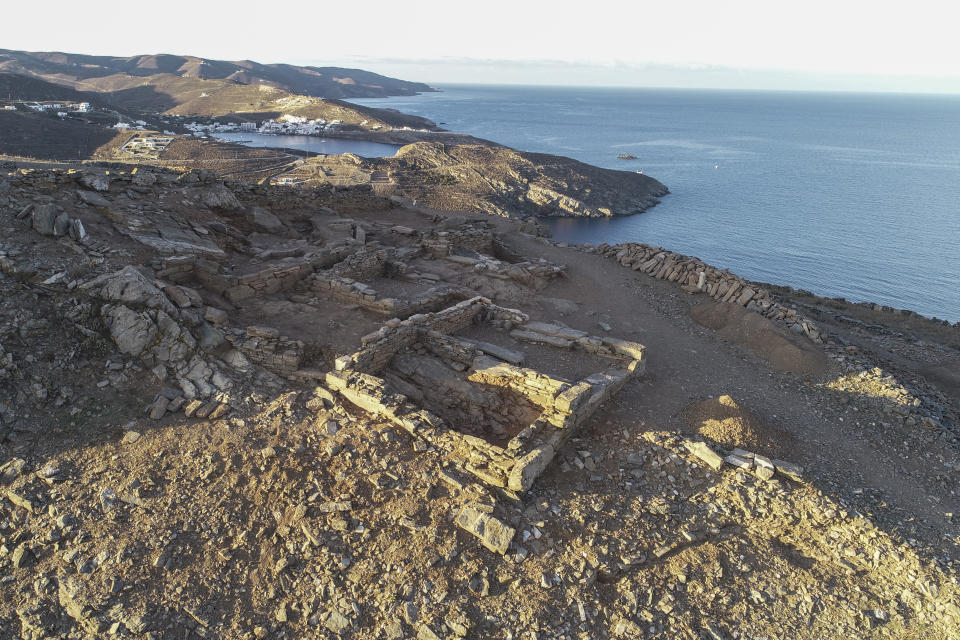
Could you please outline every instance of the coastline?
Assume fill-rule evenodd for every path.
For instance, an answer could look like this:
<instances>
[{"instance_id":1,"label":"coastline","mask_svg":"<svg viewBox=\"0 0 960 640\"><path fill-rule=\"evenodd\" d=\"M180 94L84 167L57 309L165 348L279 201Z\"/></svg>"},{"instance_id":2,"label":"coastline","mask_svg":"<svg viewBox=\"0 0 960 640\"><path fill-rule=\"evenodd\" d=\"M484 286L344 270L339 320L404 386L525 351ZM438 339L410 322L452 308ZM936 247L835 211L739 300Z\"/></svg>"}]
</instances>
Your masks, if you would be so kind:
<instances>
[{"instance_id":1,"label":"coastline","mask_svg":"<svg viewBox=\"0 0 960 640\"><path fill-rule=\"evenodd\" d=\"M916 246L902 233L902 254L871 239L898 214L954 240L960 223L923 215L924 192L960 195L960 188L929 168L874 170L877 177L903 173L899 211L884 211L853 167L820 161L847 153L867 165L884 130L846 122L838 130L876 136L792 156L763 123L791 131L787 107L757 120L734 95L726 106L681 99L659 113L648 102L596 101L572 88L555 88L539 103L519 90L456 92L449 110L425 95L393 98L437 120L369 107L359 111L245 82L229 85L208 104L171 94L196 120L143 116L85 157L64 143L49 152L27 127L19 131L32 153L76 162L0 162L0 429L0 637L198 637L228 640L310 637L446 640L825 638L960 639L960 299L952 288L937 297L960 247ZM828 285L841 276L853 291L872 278L879 296L944 306L956 324L879 304L818 296L808 291L811 275ZM831 177L852 186L862 201L833 197ZM151 79L176 57L140 57ZM311 33L342 27L325 6ZM735 153L766 146L770 161ZM348 84L377 75L346 68Z\"/></svg>"},{"instance_id":2,"label":"coastline","mask_svg":"<svg viewBox=\"0 0 960 640\"><path fill-rule=\"evenodd\" d=\"M569 232L554 231L555 237L572 243L647 242L698 256L758 281L779 283L830 298L875 302L881 306L911 310L926 317L960 321L960 299L945 273L957 248L943 247L945 233L957 225L943 209L947 196L913 193L906 181L934 182L950 168L935 157L922 160L932 170L914 169L913 152L887 149L878 140L887 136L871 136L856 147L841 137L833 147L820 145L818 126L835 138L837 123L797 121L812 127L808 139L768 145L760 140L776 130L730 120L728 111L691 105L698 122L714 124L724 114L720 128L748 138L736 138L706 130L670 127L662 134L659 127L642 122L637 125L644 135L630 133L618 119L616 129L597 120L596 146L578 134L572 119L589 108L600 113L615 90L597 92L572 88L564 92L535 88L442 87L450 95L434 94L421 100L399 98L362 102L370 107L393 105L467 131L491 137L498 120L484 117L476 126L470 118L505 104L503 142L517 148L570 149L567 154L600 167L618 168L616 154L627 150L643 158L643 170L670 184L672 196L656 208L654 215L585 222L558 220ZM621 97L653 104L636 113L666 118L670 110L655 111L656 104L674 107L686 98L722 97L720 106L756 109L777 108L814 110L824 99L841 123L864 112L864 118L895 116L913 104L910 97L832 96L624 90ZM866 198L853 196L874 176L887 176ZM940 214L919 216L929 223L920 226L909 212L916 206ZM511 127L527 110L533 120L524 128ZM809 185L795 177L799 172L817 178ZM545 96L562 105L555 110L541 100ZM937 107L919 96L919 106L925 109ZM787 163L778 161L799 151L804 154ZM764 176L767 172L780 177L780 185ZM713 152L721 154L716 170ZM922 204L932 197L933 209ZM581 130L594 126L583 120Z\"/></svg>"}]
</instances>

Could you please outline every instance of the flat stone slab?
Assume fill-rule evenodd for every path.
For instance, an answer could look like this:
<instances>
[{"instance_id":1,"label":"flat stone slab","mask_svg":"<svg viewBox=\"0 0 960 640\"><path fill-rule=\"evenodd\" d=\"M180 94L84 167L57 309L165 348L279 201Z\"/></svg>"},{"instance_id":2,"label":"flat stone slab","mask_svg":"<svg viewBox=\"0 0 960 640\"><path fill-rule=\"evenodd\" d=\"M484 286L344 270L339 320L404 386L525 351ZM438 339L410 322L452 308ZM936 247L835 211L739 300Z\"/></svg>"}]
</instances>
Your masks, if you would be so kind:
<instances>
[{"instance_id":1,"label":"flat stone slab","mask_svg":"<svg viewBox=\"0 0 960 640\"><path fill-rule=\"evenodd\" d=\"M737 468L744 470L750 470L753 465L752 460L738 456L739 455L730 454L724 458L724 461Z\"/></svg>"},{"instance_id":2,"label":"flat stone slab","mask_svg":"<svg viewBox=\"0 0 960 640\"><path fill-rule=\"evenodd\" d=\"M476 348L486 354L512 364L519 365L523 363L525 358L525 354L494 344L482 341L462 338L457 339Z\"/></svg>"},{"instance_id":3,"label":"flat stone slab","mask_svg":"<svg viewBox=\"0 0 960 640\"><path fill-rule=\"evenodd\" d=\"M457 525L479 538L486 548L497 553L506 554L515 533L515 529L506 525L491 515L484 513L474 506L465 504L457 517Z\"/></svg>"},{"instance_id":4,"label":"flat stone slab","mask_svg":"<svg viewBox=\"0 0 960 640\"><path fill-rule=\"evenodd\" d=\"M587 336L588 334L585 332L553 324L531 321L524 325L527 330L551 336L563 338L570 340L576 340Z\"/></svg>"},{"instance_id":5,"label":"flat stone slab","mask_svg":"<svg viewBox=\"0 0 960 640\"><path fill-rule=\"evenodd\" d=\"M514 338L522 341L546 344L560 348L568 349L572 347L573 343L571 340L538 332L519 330L514 330L509 333Z\"/></svg>"},{"instance_id":6,"label":"flat stone slab","mask_svg":"<svg viewBox=\"0 0 960 640\"><path fill-rule=\"evenodd\" d=\"M770 460L776 469L776 470L795 479L800 479L803 474L803 467L797 464L777 459Z\"/></svg>"}]
</instances>

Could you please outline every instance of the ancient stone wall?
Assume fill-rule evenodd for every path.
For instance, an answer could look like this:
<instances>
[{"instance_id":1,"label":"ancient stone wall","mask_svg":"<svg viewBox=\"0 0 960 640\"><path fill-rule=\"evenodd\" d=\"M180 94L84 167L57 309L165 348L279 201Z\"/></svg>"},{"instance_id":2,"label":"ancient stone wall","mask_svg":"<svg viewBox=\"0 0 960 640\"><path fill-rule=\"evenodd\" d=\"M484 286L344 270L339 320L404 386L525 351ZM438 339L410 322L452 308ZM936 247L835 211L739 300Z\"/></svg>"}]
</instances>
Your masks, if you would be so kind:
<instances>
[{"instance_id":1,"label":"ancient stone wall","mask_svg":"<svg viewBox=\"0 0 960 640\"><path fill-rule=\"evenodd\" d=\"M518 491L527 490L562 446L596 410L628 381L643 372L645 347L636 343L610 338L601 338L546 323L532 322L521 312L496 306L484 298L476 297L436 313L416 315L402 321L395 319L377 331L364 337L361 351L336 359L336 371L326 374L327 384L362 409L386 417L405 430L430 442L467 470L490 484ZM401 350L419 344L422 353L429 352L443 360L462 363L470 368L468 380L482 386L503 388L542 408L541 416L514 436L502 447L455 429L427 409L418 409L377 376ZM611 358L611 366L580 381L569 383L540 372L503 362L485 355L477 343L451 335L474 322L487 322L503 329L523 332L531 342L541 342L535 336L541 335L545 344L572 349L581 349ZM469 399L470 394L463 393L461 400ZM566 337L560 338L555 334L565 332Z\"/></svg>"},{"instance_id":2,"label":"ancient stone wall","mask_svg":"<svg viewBox=\"0 0 960 640\"><path fill-rule=\"evenodd\" d=\"M813 322L775 300L770 292L727 271L710 266L696 258L685 256L646 244L628 243L611 246L604 243L598 247L600 254L615 260L624 266L647 273L656 278L676 283L686 291L693 293L705 293L716 300L737 304L783 324L796 333L805 335L816 343L823 343L821 331Z\"/></svg>"},{"instance_id":3,"label":"ancient stone wall","mask_svg":"<svg viewBox=\"0 0 960 640\"><path fill-rule=\"evenodd\" d=\"M176 256L164 260L162 268L158 272L158 276L177 282L182 282L192 279L196 280L209 290L223 296L231 302L237 302L254 297L291 289L302 279L313 273L313 261L306 259L290 260L239 275L228 275L221 273L218 264L204 259L185 256Z\"/></svg>"},{"instance_id":4,"label":"ancient stone wall","mask_svg":"<svg viewBox=\"0 0 960 640\"><path fill-rule=\"evenodd\" d=\"M292 340L280 335L278 330L270 327L252 326L243 331L230 332L225 338L230 343L248 359L268 370L283 376L289 376L298 370L303 356L304 344L300 341Z\"/></svg>"},{"instance_id":5,"label":"ancient stone wall","mask_svg":"<svg viewBox=\"0 0 960 640\"><path fill-rule=\"evenodd\" d=\"M349 278L336 276L329 273L317 273L310 280L309 287L315 294L335 300L357 305L372 312L393 317L405 318L415 314L435 311L471 296L469 290L453 285L445 285L431 288L412 298L379 298L376 291L367 285Z\"/></svg>"},{"instance_id":6,"label":"ancient stone wall","mask_svg":"<svg viewBox=\"0 0 960 640\"><path fill-rule=\"evenodd\" d=\"M406 265L398 260L396 249L389 247L366 247L347 257L332 267L331 271L332 275L357 280L368 280L382 276L390 277L406 272Z\"/></svg>"},{"instance_id":7,"label":"ancient stone wall","mask_svg":"<svg viewBox=\"0 0 960 640\"><path fill-rule=\"evenodd\" d=\"M495 240L494 235L490 230L468 227L463 229L447 230L431 230L423 235L421 241L424 250L430 255L437 257L449 256L453 250L460 248L472 250L481 253L492 255L495 250Z\"/></svg>"}]
</instances>

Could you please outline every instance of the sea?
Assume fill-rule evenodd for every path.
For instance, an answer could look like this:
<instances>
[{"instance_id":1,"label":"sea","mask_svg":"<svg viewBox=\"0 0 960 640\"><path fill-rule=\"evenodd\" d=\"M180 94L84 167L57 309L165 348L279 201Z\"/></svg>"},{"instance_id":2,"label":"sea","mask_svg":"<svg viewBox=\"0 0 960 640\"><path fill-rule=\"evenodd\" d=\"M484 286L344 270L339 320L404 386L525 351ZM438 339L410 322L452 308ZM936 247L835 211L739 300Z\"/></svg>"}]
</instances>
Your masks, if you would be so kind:
<instances>
[{"instance_id":1,"label":"sea","mask_svg":"<svg viewBox=\"0 0 960 640\"><path fill-rule=\"evenodd\" d=\"M955 322L960 321L960 96L887 94L453 85L439 85L440 92L407 97L354 100L358 104L395 109L431 119L447 129L488 139L522 150L562 155L608 169L640 171L665 183L672 192L644 214L606 219L551 219L554 238L573 243L643 242L699 258L752 280L788 285L826 296L879 303Z\"/></svg>"},{"instance_id":2,"label":"sea","mask_svg":"<svg viewBox=\"0 0 960 640\"><path fill-rule=\"evenodd\" d=\"M303 135L285 135L263 134L255 132L224 132L211 134L214 138L224 141L254 147L283 148L296 149L320 154L331 155L350 153L363 157L371 158L393 156L401 146L397 145L365 141L359 141Z\"/></svg>"}]
</instances>

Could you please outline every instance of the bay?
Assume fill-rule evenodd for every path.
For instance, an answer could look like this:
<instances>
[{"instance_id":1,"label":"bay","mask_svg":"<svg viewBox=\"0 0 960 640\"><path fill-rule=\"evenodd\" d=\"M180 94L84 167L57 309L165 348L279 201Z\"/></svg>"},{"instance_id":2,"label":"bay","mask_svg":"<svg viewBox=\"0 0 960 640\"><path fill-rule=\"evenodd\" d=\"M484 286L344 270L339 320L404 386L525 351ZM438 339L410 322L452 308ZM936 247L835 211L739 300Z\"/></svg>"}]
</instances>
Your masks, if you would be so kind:
<instances>
[{"instance_id":1,"label":"bay","mask_svg":"<svg viewBox=\"0 0 960 640\"><path fill-rule=\"evenodd\" d=\"M250 132L224 132L211 134L215 139L255 147L281 148L294 149L328 155L350 153L369 158L393 156L400 146L375 142L350 140L304 135L279 135Z\"/></svg>"}]
</instances>

